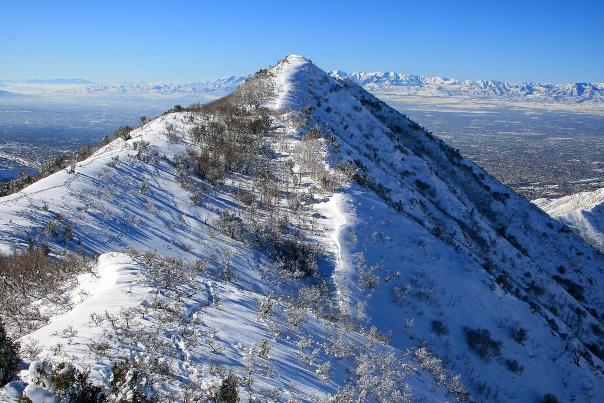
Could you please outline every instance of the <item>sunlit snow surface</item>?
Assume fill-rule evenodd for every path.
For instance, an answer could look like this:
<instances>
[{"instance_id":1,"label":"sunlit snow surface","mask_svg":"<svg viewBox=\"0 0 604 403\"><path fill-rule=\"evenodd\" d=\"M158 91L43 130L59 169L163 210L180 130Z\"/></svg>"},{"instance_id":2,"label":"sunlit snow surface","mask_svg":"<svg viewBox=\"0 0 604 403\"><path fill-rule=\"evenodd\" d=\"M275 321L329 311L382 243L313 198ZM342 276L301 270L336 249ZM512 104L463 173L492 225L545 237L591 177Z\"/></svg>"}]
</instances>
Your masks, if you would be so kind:
<instances>
[{"instance_id":1,"label":"sunlit snow surface","mask_svg":"<svg viewBox=\"0 0 604 403\"><path fill-rule=\"evenodd\" d=\"M557 199L538 199L533 202L550 215L571 228L589 243L602 253L604 253L604 189L600 189L592 192L583 192Z\"/></svg>"}]
</instances>

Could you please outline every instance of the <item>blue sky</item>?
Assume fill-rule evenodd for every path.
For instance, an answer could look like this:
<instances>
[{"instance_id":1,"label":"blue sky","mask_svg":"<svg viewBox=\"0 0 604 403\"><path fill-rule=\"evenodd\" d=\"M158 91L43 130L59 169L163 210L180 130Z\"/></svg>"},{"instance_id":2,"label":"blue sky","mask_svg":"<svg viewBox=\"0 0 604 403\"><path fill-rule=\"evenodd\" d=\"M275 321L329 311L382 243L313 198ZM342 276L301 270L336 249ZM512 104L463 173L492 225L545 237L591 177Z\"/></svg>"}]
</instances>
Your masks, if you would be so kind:
<instances>
[{"instance_id":1,"label":"blue sky","mask_svg":"<svg viewBox=\"0 0 604 403\"><path fill-rule=\"evenodd\" d=\"M274 64L288 54L301 54L325 70L364 71L393 71L401 73L462 79L489 79L514 82L527 81L560 83L604 81L604 0L546 1L485 0L479 1L404 1L242 1L127 1L0 1L0 79L49 78L82 78L101 82L192 81L251 73Z\"/></svg>"}]
</instances>

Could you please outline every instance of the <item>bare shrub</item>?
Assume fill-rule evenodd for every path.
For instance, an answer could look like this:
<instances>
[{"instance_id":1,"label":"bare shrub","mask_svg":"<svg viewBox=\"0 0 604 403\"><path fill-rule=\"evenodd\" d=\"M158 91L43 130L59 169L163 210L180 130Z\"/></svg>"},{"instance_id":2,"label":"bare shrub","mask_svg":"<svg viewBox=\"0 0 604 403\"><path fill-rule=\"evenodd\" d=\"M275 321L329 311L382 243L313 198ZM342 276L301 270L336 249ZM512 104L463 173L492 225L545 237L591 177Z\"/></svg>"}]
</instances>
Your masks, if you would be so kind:
<instances>
[{"instance_id":1,"label":"bare shrub","mask_svg":"<svg viewBox=\"0 0 604 403\"><path fill-rule=\"evenodd\" d=\"M92 266L91 260L83 256L72 253L68 253L58 258L50 258L43 249L31 247L23 251L15 251L9 255L0 255L0 276L3 280L0 284L0 316L4 318L7 333L18 337L44 326L47 322L49 314L56 314L61 313L71 308L71 301L64 298L64 291L74 287L77 283L76 275L91 270ZM31 304L41 299L42 304Z\"/></svg>"},{"instance_id":2,"label":"bare shrub","mask_svg":"<svg viewBox=\"0 0 604 403\"><path fill-rule=\"evenodd\" d=\"M282 236L269 239L270 245L268 252L276 258L278 267L292 274L295 278L305 276L312 276L316 274L317 270L317 262L318 258L321 254L319 247L309 242L292 236L282 235Z\"/></svg>"},{"instance_id":3,"label":"bare shrub","mask_svg":"<svg viewBox=\"0 0 604 403\"><path fill-rule=\"evenodd\" d=\"M485 363L489 363L492 357L500 357L503 342L491 339L491 332L487 329L471 329L468 327L464 327L463 329L466 335L469 346Z\"/></svg>"},{"instance_id":4,"label":"bare shrub","mask_svg":"<svg viewBox=\"0 0 604 403\"><path fill-rule=\"evenodd\" d=\"M230 237L234 239L237 238L240 232L242 224L241 223L241 219L238 218L235 213L231 213L227 210L223 210L220 215L217 221L215 221L213 225L224 232Z\"/></svg>"},{"instance_id":5,"label":"bare shrub","mask_svg":"<svg viewBox=\"0 0 604 403\"><path fill-rule=\"evenodd\" d=\"M240 189L241 190L238 190L235 196L237 201L247 206L251 206L254 201L254 195L252 192Z\"/></svg>"},{"instance_id":6,"label":"bare shrub","mask_svg":"<svg viewBox=\"0 0 604 403\"><path fill-rule=\"evenodd\" d=\"M152 403L158 401L158 397L153 385L153 381L151 377L138 362L125 359L113 365L110 383L111 390L110 401L117 403Z\"/></svg>"},{"instance_id":7,"label":"bare shrub","mask_svg":"<svg viewBox=\"0 0 604 403\"><path fill-rule=\"evenodd\" d=\"M13 375L18 373L20 360L17 353L19 350L20 345L7 336L2 321L0 321L0 388L10 382Z\"/></svg>"},{"instance_id":8,"label":"bare shrub","mask_svg":"<svg viewBox=\"0 0 604 403\"><path fill-rule=\"evenodd\" d=\"M393 300L399 307L403 307L406 303L407 296L408 296L411 290L411 286L408 284L403 284L403 286L401 287L394 287L391 291L393 299Z\"/></svg>"},{"instance_id":9,"label":"bare shrub","mask_svg":"<svg viewBox=\"0 0 604 403\"><path fill-rule=\"evenodd\" d=\"M176 127L174 124L166 122L165 127L164 125L165 130L164 133L168 141L175 141L177 138L177 132Z\"/></svg>"},{"instance_id":10,"label":"bare shrub","mask_svg":"<svg viewBox=\"0 0 604 403\"><path fill-rule=\"evenodd\" d=\"M523 372L524 368L518 361L514 359L511 360L506 358L505 363L506 366L509 371L517 374L521 374Z\"/></svg>"},{"instance_id":11,"label":"bare shrub","mask_svg":"<svg viewBox=\"0 0 604 403\"><path fill-rule=\"evenodd\" d=\"M543 403L559 403L560 401L554 394L548 393L543 396Z\"/></svg>"},{"instance_id":12,"label":"bare shrub","mask_svg":"<svg viewBox=\"0 0 604 403\"><path fill-rule=\"evenodd\" d=\"M525 328L520 326L517 326L512 329L512 333L513 337L516 341L522 345L524 345L524 342L527 340L528 336L528 332Z\"/></svg>"},{"instance_id":13,"label":"bare shrub","mask_svg":"<svg viewBox=\"0 0 604 403\"><path fill-rule=\"evenodd\" d=\"M439 335L440 337L445 336L449 334L449 330L445 323L439 320L434 320L432 323L432 331Z\"/></svg>"}]
</instances>

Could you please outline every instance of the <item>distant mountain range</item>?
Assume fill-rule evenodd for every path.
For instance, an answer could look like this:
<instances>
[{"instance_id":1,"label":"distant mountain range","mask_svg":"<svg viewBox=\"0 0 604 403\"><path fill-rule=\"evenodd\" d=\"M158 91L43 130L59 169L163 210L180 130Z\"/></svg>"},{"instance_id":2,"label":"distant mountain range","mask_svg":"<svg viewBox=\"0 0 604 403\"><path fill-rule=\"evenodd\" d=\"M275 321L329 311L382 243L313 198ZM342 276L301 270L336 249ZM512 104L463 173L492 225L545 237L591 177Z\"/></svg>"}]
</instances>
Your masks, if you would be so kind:
<instances>
[{"instance_id":1,"label":"distant mountain range","mask_svg":"<svg viewBox=\"0 0 604 403\"><path fill-rule=\"evenodd\" d=\"M490 80L460 80L437 77L416 76L391 72L357 73L346 73L339 70L329 72L330 75L339 79L349 79L372 93L410 96L433 97L457 97L474 99L550 103L574 103L593 102L600 103L604 101L604 83L590 83L546 84L529 82L515 83L509 83Z\"/></svg>"},{"instance_id":2,"label":"distant mountain range","mask_svg":"<svg viewBox=\"0 0 604 403\"><path fill-rule=\"evenodd\" d=\"M0 80L0 87L5 87L6 84L11 85L22 83L33 84L91 84L95 82L83 79L24 79L22 80Z\"/></svg>"},{"instance_id":3,"label":"distant mountain range","mask_svg":"<svg viewBox=\"0 0 604 403\"><path fill-rule=\"evenodd\" d=\"M332 77L339 79L348 79L374 94L385 95L431 97L472 99L494 101L507 101L536 103L589 104L604 102L604 83L580 83L558 84L522 83L508 83L489 80L460 80L435 77L415 76L390 72L356 73L346 73L340 70L329 72ZM91 94L107 94L111 93L128 94L144 94L149 93L170 95L200 93L228 93L233 91L250 75L243 75L189 83L167 83L163 82L136 84L93 84L86 86L86 91Z\"/></svg>"},{"instance_id":4,"label":"distant mountain range","mask_svg":"<svg viewBox=\"0 0 604 403\"><path fill-rule=\"evenodd\" d=\"M243 75L189 83L172 83L162 82L140 83L102 84L92 84L85 87L85 91L90 94L145 94L149 93L158 94L173 95L203 93L215 93L224 94L232 92L250 75Z\"/></svg>"},{"instance_id":5,"label":"distant mountain range","mask_svg":"<svg viewBox=\"0 0 604 403\"><path fill-rule=\"evenodd\" d=\"M92 81L91 81L83 79L26 79L22 81L27 83L44 84L90 84L94 82Z\"/></svg>"},{"instance_id":6,"label":"distant mountain range","mask_svg":"<svg viewBox=\"0 0 604 403\"><path fill-rule=\"evenodd\" d=\"M372 93L382 96L413 96L427 98L457 98L473 100L534 103L535 104L573 104L598 105L604 101L604 82L590 83L549 84L529 82L509 83L491 80L460 80L447 78L419 76L390 72L375 72L367 73L359 72L347 73L340 70L327 72L334 78L350 80ZM223 95L233 91L251 75L240 75L223 78L186 83L159 82L104 84L81 79L30 79L19 81L2 81L16 88L21 84L81 84L82 88L62 89L63 94L67 91L77 95L110 95L115 94L136 96L150 94L172 96L192 94L204 94Z\"/></svg>"}]
</instances>

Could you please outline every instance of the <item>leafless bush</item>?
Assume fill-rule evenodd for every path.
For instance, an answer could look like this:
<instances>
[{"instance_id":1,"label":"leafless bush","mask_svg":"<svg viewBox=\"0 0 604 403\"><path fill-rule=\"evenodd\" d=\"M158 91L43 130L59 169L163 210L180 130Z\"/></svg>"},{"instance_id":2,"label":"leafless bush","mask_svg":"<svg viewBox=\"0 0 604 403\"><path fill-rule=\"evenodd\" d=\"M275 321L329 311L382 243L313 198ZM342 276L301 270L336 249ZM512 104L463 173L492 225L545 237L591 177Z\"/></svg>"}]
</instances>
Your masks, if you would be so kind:
<instances>
[{"instance_id":1,"label":"leafless bush","mask_svg":"<svg viewBox=\"0 0 604 403\"><path fill-rule=\"evenodd\" d=\"M175 298L180 298L184 294L189 293L188 284L198 275L204 272L208 260L202 259L188 264L181 259L170 257L160 256L157 252L151 251L139 252L132 250L128 253L133 259L146 267L144 274L147 283L151 286L157 289L166 290L171 293L176 293Z\"/></svg>"},{"instance_id":2,"label":"leafless bush","mask_svg":"<svg viewBox=\"0 0 604 403\"><path fill-rule=\"evenodd\" d=\"M76 275L91 270L93 266L92 261L84 256L73 253L68 253L58 258L50 258L42 249L31 247L24 251L15 251L9 255L0 255L0 314L4 319L8 334L18 337L31 332L45 325L50 314L57 314L71 308L72 302L64 297L64 292L74 287L77 283Z\"/></svg>"},{"instance_id":3,"label":"leafless bush","mask_svg":"<svg viewBox=\"0 0 604 403\"><path fill-rule=\"evenodd\" d=\"M316 245L310 242L291 236L285 235L267 239L269 243L267 251L277 259L277 268L284 270L295 278L306 276L314 276L317 272L317 260L322 254L320 248Z\"/></svg>"},{"instance_id":4,"label":"leafless bush","mask_svg":"<svg viewBox=\"0 0 604 403\"><path fill-rule=\"evenodd\" d=\"M168 141L175 141L177 138L177 132L176 127L174 124L166 122L164 127L165 129L164 133Z\"/></svg>"},{"instance_id":5,"label":"leafless bush","mask_svg":"<svg viewBox=\"0 0 604 403\"><path fill-rule=\"evenodd\" d=\"M231 213L227 210L223 210L220 214L219 218L213 224L216 228L226 233L230 237L235 239L239 236L242 224L241 223L241 219L238 218L235 213Z\"/></svg>"},{"instance_id":6,"label":"leafless bush","mask_svg":"<svg viewBox=\"0 0 604 403\"><path fill-rule=\"evenodd\" d=\"M265 100L273 94L275 90L275 86L271 79L272 74L269 70L261 69L239 86L237 90L234 94L234 100L242 105L243 105L255 108L259 108Z\"/></svg>"},{"instance_id":7,"label":"leafless bush","mask_svg":"<svg viewBox=\"0 0 604 403\"><path fill-rule=\"evenodd\" d=\"M254 201L254 195L252 192L240 189L236 194L236 200L241 203L248 206L252 205Z\"/></svg>"},{"instance_id":8,"label":"leafless bush","mask_svg":"<svg viewBox=\"0 0 604 403\"><path fill-rule=\"evenodd\" d=\"M392 294L393 300L399 307L403 307L406 303L407 296L408 296L411 290L411 286L408 284L403 284L402 287L395 287L391 290Z\"/></svg>"}]
</instances>

